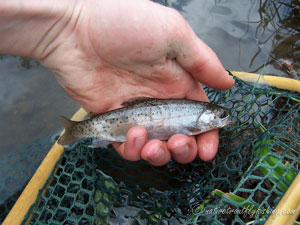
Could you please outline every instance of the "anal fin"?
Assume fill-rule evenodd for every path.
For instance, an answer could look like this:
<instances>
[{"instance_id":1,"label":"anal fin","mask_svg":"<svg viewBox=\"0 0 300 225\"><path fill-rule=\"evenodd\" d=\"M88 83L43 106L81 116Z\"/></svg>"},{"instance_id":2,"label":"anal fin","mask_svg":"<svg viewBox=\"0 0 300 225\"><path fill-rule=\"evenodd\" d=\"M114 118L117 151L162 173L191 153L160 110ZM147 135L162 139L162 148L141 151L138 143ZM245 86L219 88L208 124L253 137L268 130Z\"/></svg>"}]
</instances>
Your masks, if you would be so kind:
<instances>
[{"instance_id":1,"label":"anal fin","mask_svg":"<svg viewBox=\"0 0 300 225\"><path fill-rule=\"evenodd\" d=\"M106 146L112 143L110 142L112 141L108 141L99 139L93 139L91 145L90 145L87 147L94 148L104 147Z\"/></svg>"}]
</instances>

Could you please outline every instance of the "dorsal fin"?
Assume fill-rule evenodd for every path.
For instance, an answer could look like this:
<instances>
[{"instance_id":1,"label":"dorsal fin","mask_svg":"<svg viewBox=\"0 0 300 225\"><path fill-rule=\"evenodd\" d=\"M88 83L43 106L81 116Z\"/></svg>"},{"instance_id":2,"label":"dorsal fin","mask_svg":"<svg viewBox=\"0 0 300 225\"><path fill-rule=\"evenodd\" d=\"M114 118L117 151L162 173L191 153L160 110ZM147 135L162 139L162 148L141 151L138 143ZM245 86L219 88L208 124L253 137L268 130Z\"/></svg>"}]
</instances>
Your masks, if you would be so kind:
<instances>
[{"instance_id":1,"label":"dorsal fin","mask_svg":"<svg viewBox=\"0 0 300 225\"><path fill-rule=\"evenodd\" d=\"M139 103L149 100L153 99L155 98L149 97L137 97L135 98L134 98L124 101L121 105L125 107L133 105Z\"/></svg>"}]
</instances>

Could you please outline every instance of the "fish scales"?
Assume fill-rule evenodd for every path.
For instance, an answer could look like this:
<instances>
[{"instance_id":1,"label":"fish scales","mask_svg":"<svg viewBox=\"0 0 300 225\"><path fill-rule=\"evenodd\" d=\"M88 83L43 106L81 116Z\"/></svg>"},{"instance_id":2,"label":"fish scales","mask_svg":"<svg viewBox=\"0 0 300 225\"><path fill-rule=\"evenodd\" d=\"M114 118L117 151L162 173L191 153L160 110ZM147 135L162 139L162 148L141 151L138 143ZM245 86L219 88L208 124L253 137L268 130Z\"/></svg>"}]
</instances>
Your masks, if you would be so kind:
<instances>
[{"instance_id":1,"label":"fish scales","mask_svg":"<svg viewBox=\"0 0 300 225\"><path fill-rule=\"evenodd\" d=\"M148 139L156 139L165 140L175 134L195 135L210 130L226 126L230 121L230 111L220 106L205 102L181 99L146 99L132 102L126 107L121 108L97 115L87 120L79 122L70 121L64 118L63 121L65 128L65 134L59 140L59 144L67 144L85 138L92 138L101 142L109 143L114 142L124 142L129 129L135 126L143 126L147 131L148 135Z\"/></svg>"}]
</instances>

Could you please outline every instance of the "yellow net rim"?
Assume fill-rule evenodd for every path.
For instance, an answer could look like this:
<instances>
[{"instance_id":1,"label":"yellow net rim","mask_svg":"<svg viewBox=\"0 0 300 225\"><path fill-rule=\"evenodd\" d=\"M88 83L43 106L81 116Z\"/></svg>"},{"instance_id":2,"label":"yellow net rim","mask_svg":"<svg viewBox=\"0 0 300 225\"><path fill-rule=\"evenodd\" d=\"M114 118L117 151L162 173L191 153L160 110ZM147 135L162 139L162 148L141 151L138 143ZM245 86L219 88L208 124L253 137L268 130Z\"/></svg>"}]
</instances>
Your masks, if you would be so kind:
<instances>
[{"instance_id":1,"label":"yellow net rim","mask_svg":"<svg viewBox=\"0 0 300 225\"><path fill-rule=\"evenodd\" d=\"M252 73L245 72L231 71L232 74L237 77L243 80L243 81L262 84L266 84L277 88L286 90L295 91L300 93L300 81L294 79L269 75L263 75Z\"/></svg>"}]
</instances>

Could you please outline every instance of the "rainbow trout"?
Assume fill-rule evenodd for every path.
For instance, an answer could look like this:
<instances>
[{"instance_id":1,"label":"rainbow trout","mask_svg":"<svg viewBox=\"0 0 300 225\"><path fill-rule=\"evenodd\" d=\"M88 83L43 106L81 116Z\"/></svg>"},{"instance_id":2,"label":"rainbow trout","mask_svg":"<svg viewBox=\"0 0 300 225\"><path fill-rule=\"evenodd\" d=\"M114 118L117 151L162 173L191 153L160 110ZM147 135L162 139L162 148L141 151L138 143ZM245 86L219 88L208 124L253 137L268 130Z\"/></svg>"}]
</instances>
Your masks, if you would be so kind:
<instances>
[{"instance_id":1,"label":"rainbow trout","mask_svg":"<svg viewBox=\"0 0 300 225\"><path fill-rule=\"evenodd\" d=\"M86 138L93 138L93 142L91 147L98 147L107 145L113 142L124 142L129 129L135 126L142 126L148 131L148 139L155 139L166 140L170 137L175 134L196 135L214 129L221 128L229 124L231 120L231 115L229 110L217 105L205 102L182 99L160 99L148 98L150 99L137 100L126 102L122 104L125 107L99 114L87 120L78 122L72 121L64 117L62 119L65 131L57 142L61 145L71 144L79 140Z\"/></svg>"}]
</instances>

